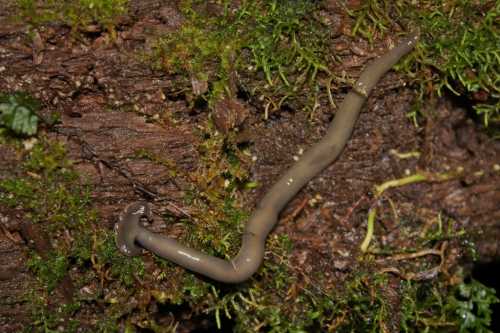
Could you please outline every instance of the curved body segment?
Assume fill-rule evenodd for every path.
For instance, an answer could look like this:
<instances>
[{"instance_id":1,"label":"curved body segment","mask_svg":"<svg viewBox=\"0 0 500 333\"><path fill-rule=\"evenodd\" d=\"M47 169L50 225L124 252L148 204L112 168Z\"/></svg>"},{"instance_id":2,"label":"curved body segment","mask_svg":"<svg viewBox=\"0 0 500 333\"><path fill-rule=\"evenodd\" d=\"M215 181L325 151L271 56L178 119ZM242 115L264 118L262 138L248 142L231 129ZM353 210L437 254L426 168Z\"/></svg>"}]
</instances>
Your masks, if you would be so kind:
<instances>
[{"instance_id":1,"label":"curved body segment","mask_svg":"<svg viewBox=\"0 0 500 333\"><path fill-rule=\"evenodd\" d=\"M353 89L348 93L337 112L323 139L314 145L275 183L261 200L245 226L242 238L242 244L238 254L231 260L224 260L185 246L169 237L153 233L140 225L140 217L150 215L150 206L144 202L140 202L129 205L124 211L120 220L116 226L117 236L117 244L121 252L127 255L137 255L140 251L140 246L151 251L160 256L193 271L215 280L227 283L238 283L247 280L261 265L264 255L266 238L277 222L279 213L284 207L300 190L305 184L329 165L339 156L350 137L359 114L364 103L375 85L384 74L391 69L398 60L413 49L418 39L418 33L413 33L403 40L400 44L372 62L361 74Z\"/></svg>"}]
</instances>

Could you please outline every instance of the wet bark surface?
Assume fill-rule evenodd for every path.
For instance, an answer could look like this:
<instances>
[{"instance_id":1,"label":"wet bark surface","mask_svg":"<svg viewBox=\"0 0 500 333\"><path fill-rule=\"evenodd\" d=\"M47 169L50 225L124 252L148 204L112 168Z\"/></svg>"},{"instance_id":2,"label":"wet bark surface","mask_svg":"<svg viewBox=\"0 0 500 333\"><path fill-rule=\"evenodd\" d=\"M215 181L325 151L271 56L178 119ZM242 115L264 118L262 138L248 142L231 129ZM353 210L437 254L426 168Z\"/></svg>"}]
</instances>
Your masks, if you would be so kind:
<instances>
[{"instance_id":1,"label":"wet bark surface","mask_svg":"<svg viewBox=\"0 0 500 333\"><path fill-rule=\"evenodd\" d=\"M187 176L197 168L199 161L198 147L202 140L197 131L210 115L208 109L192 110L187 101L170 97L175 88L173 78L159 70L154 70L138 56L158 34L178 28L183 18L172 6L163 6L160 1L133 1L131 13L122 23L116 40L111 42L102 34L84 36L82 40L74 40L68 27L56 25L34 30L34 38L28 37L25 24L10 21L12 2L2 0L0 15L0 92L26 91L43 101L42 117L55 113L60 115L60 123L44 130L50 138L64 142L76 169L88 179L93 189L92 204L99 213L103 229L112 229L121 210L132 201L142 199L154 202L156 229L168 229L159 214L166 211L180 215L192 209L182 201L189 180ZM353 267L364 232L367 210L375 203L370 199L374 185L405 176L405 170L422 170L440 172L462 168L464 176L446 182L422 183L392 189L386 198L396 203L399 215L435 216L439 211L454 219L460 226L477 234L476 241L479 257L483 261L498 259L500 251L500 172L494 168L500 164L500 145L487 136L454 101L447 98L429 102L424 123L417 129L405 115L412 105L414 91L405 86L399 74L390 73L384 77L366 103L353 135L341 157L308 184L285 209L273 234L287 234L294 244L291 256L292 269L306 280L315 272L320 271L335 285ZM262 186L242 194L249 207L253 207L269 187L303 150L321 138L335 112L327 105L322 105L313 116L294 110L285 110L265 121L260 110L239 100L236 106L221 102L214 110L217 125L223 132L239 126L241 140L249 143L255 160L249 169L252 176ZM47 252L51 245L21 211L0 206L0 332L17 332L30 322L29 308L25 300L25 290L37 288L35 278L25 265L29 251ZM22 154L6 145L0 145L0 179L14 177ZM367 44L359 42L357 54L349 53L341 70L348 70L354 78L371 53ZM383 241L403 247L406 240L398 238L399 229L387 218L382 218ZM71 279L67 277L55 291L58 298L71 298L73 293ZM399 301L393 284L388 284L386 294L396 309ZM420 157L405 159L396 158L392 152L420 151ZM448 256L445 270L459 263L463 253ZM140 155L141 150L150 152L169 163L158 163ZM206 325L202 320L186 324L185 332ZM333 98L339 103L346 92L337 91ZM173 164L182 176L176 177L171 172ZM228 108L242 114L224 114ZM383 216L392 214L385 205ZM374 264L383 269L386 263Z\"/></svg>"}]
</instances>

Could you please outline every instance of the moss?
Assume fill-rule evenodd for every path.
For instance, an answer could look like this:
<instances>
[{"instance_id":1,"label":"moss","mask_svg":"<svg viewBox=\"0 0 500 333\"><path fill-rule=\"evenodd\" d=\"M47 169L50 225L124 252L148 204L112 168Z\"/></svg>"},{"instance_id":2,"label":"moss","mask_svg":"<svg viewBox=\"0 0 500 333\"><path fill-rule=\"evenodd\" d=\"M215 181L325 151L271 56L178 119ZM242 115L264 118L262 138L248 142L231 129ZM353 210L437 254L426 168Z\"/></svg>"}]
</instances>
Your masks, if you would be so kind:
<instances>
[{"instance_id":1,"label":"moss","mask_svg":"<svg viewBox=\"0 0 500 333\"><path fill-rule=\"evenodd\" d=\"M391 10L397 11L397 15L401 15L400 11L401 1L395 1L391 6L391 2L380 0L369 0L363 2L360 6L352 10L348 10L349 15L355 19L352 29L352 34L355 35L360 34L372 43L376 35L386 33L391 25L391 18L388 16Z\"/></svg>"},{"instance_id":2,"label":"moss","mask_svg":"<svg viewBox=\"0 0 500 333\"><path fill-rule=\"evenodd\" d=\"M254 96L268 102L267 111L279 110L286 103L295 103L300 107L312 107L306 97L310 92L323 89L317 75L329 76L330 72L325 64L329 38L327 27L313 15L317 5L307 1L244 1L236 6L225 0L220 7L217 15L210 14L194 1L184 1L182 6L186 21L178 31L166 35L158 40L154 53L146 56L157 66L173 74L187 75L185 82L192 78L210 83L209 90L204 96L211 106L221 96L235 97L240 87ZM236 83L237 72L244 78Z\"/></svg>"},{"instance_id":3,"label":"moss","mask_svg":"<svg viewBox=\"0 0 500 333\"><path fill-rule=\"evenodd\" d=\"M227 258L234 256L239 248L243 226L249 216L248 211L242 209L242 204L237 196L238 191L243 189L248 181L248 173L240 162L241 152L236 149L229 153L228 142L222 135L216 135L212 132L211 136L205 140L199 148L201 156L200 162L196 172L190 174L191 188L186 193L185 199L193 209L193 217L204 223L195 225L191 222L186 223L189 229L189 235L186 240L190 245L196 248L201 248L213 255L223 256Z\"/></svg>"},{"instance_id":4,"label":"moss","mask_svg":"<svg viewBox=\"0 0 500 333\"><path fill-rule=\"evenodd\" d=\"M115 236L113 232L108 231L106 232L102 232L101 235L96 237L93 247L95 259L93 264L96 270L104 272L109 269L110 276L122 282L124 286L129 287L134 286L135 279L141 279L144 275L144 263L140 257L134 257L130 258L125 256L118 251L115 241Z\"/></svg>"},{"instance_id":5,"label":"moss","mask_svg":"<svg viewBox=\"0 0 500 333\"><path fill-rule=\"evenodd\" d=\"M81 328L81 322L72 316L77 312L81 305L78 301L73 302L69 304L58 304L49 309L47 306L48 299L52 296L46 291L41 292L32 288L32 290L27 291L25 298L31 309L31 313L33 320L30 325L25 326L22 332L30 333L31 332L56 332L55 328L64 329L65 332L78 332L78 328Z\"/></svg>"},{"instance_id":6,"label":"moss","mask_svg":"<svg viewBox=\"0 0 500 333\"><path fill-rule=\"evenodd\" d=\"M207 303L205 312L214 316L216 324L219 328L225 327L223 323L233 319L236 325L234 329L237 332L248 332L261 330L267 328L274 332L286 331L286 327L300 327L305 319L297 311L298 307L284 308L282 304L287 296L287 291L294 282L294 278L290 275L286 260L286 254L288 242L286 238L278 237L272 237L268 243L268 250L278 257L282 258L282 263L271 260L266 261L261 269L249 282L230 288L210 284L204 288L209 293L203 298Z\"/></svg>"},{"instance_id":7,"label":"moss","mask_svg":"<svg viewBox=\"0 0 500 333\"><path fill-rule=\"evenodd\" d=\"M47 253L47 259L43 259L37 254L33 254L27 263L27 267L32 270L46 287L48 292L52 292L62 279L66 276L69 265L68 258L58 253Z\"/></svg>"},{"instance_id":8,"label":"moss","mask_svg":"<svg viewBox=\"0 0 500 333\"><path fill-rule=\"evenodd\" d=\"M491 316L490 306L497 301L492 291L474 282L460 283L456 288L442 277L423 282L401 281L398 289L389 289L390 275L375 272L373 258L361 260L333 286L319 271L304 275L288 261L293 243L284 235L270 235L266 245L266 259L260 270L248 282L235 286L228 286L204 279L155 256L125 257L117 251L112 231L104 228L91 208L91 190L73 169L62 145L41 138L16 171L16 177L0 182L0 204L12 207L21 207L33 221L54 232L50 233L55 248L45 261L34 253L30 260L30 267L44 287L27 301L36 304L34 330L54 331L61 323L62 314L75 316L83 306L101 305L105 312L96 314L94 330L102 332L145 330L161 331L161 322L151 315L158 302L168 309L189 308L191 313L211 316L218 327L225 328L230 320L235 332L268 331L272 332L351 331L379 332L400 327L402 331L475 330L485 329ZM201 1L183 1L186 23L182 28L157 42L155 59L161 67L174 74L212 82L204 97L211 102L222 94L235 95L232 74L236 71L243 78L237 84L275 109L294 100L305 107L310 96L324 93L321 79L330 75L323 62L329 35L314 14L317 6L307 1L245 1L236 7L224 2L220 14L210 18ZM221 136L209 122L200 133L203 143L199 146L200 162L195 172L187 173L176 167L175 162L145 151L137 151L135 158L145 158L169 168L172 176L182 178L191 184L184 199L192 216L189 220L170 216L165 218L187 225L181 241L214 255L232 257L238 249L243 225L249 215L240 194L252 181L249 177L247 156L231 135ZM413 8L411 16L404 8L405 2L368 1L351 14L357 18L355 31L372 40L391 29L393 10L414 19L423 20L426 7ZM65 273L77 272L74 288L95 287L97 291L64 309L47 310L47 298ZM455 227L454 221L444 217L403 250L413 251L440 241L463 241L463 231ZM419 47L420 54L401 66L408 71L424 66L431 66L433 73L452 76L451 72L437 70L425 61L434 51L427 42L431 32L424 32L424 40ZM423 90L428 82L438 91L440 79L432 75L413 78ZM404 237L416 232L414 217L407 217L399 226ZM388 299L388 292L394 292L402 307ZM66 231L72 236L71 244L60 238ZM64 322L64 330L69 331L77 324ZM449 8L442 7L446 19L450 19ZM456 83L468 87L457 76ZM388 254L396 249L383 248ZM489 80L478 80L480 86Z\"/></svg>"},{"instance_id":9,"label":"moss","mask_svg":"<svg viewBox=\"0 0 500 333\"><path fill-rule=\"evenodd\" d=\"M85 223L86 219L91 218L88 214L87 207L90 201L90 195L89 188L80 182L78 175L71 168L71 164L65 157L65 150L63 146L57 143L51 143L43 139L33 147L17 171L20 176L0 181L0 203L12 207L21 206L27 210L29 216L34 223L43 221L59 229L66 227L75 228L76 225Z\"/></svg>"},{"instance_id":10,"label":"moss","mask_svg":"<svg viewBox=\"0 0 500 333\"><path fill-rule=\"evenodd\" d=\"M498 78L500 71L500 53L498 47L498 41L500 37L500 3L488 2L483 1L480 5L462 1L453 8L447 8L443 6L436 6L432 8L422 16L422 24L429 37L422 44L417 60L421 65L432 66L440 71L440 76L436 83L439 95L445 87L456 95L464 95L474 101L473 107L483 119L486 126L492 121L496 122L500 121L500 110L499 106L500 94L500 82ZM480 97L481 93L485 97Z\"/></svg>"},{"instance_id":11,"label":"moss","mask_svg":"<svg viewBox=\"0 0 500 333\"><path fill-rule=\"evenodd\" d=\"M488 332L490 326L493 312L490 306L500 302L500 300L496 295L495 290L487 287L474 279L469 282L459 284L448 298L448 302L445 306L447 311L453 314L459 323L459 332L468 332L472 331L479 332Z\"/></svg>"},{"instance_id":12,"label":"moss","mask_svg":"<svg viewBox=\"0 0 500 333\"><path fill-rule=\"evenodd\" d=\"M71 168L71 163L66 159L64 146L41 137L15 172L16 177L0 181L0 205L23 208L26 217L34 223L40 224L50 237L55 247L52 252L43 254L43 259L40 254L32 252L26 266L36 275L42 286L38 294L29 296L33 314L35 327L43 327L47 330L55 325L60 325L60 320L68 315L68 306L59 307L57 311L50 311L46 308L48 300L48 296L68 273L72 266L71 261L75 254L65 241L56 239L62 230L66 230L77 239L80 232L95 219L95 215L88 207L90 198L88 188L80 182L78 175ZM71 321L66 321L68 329L76 324Z\"/></svg>"},{"instance_id":13,"label":"moss","mask_svg":"<svg viewBox=\"0 0 500 333\"><path fill-rule=\"evenodd\" d=\"M491 305L500 302L494 290L474 280L463 282L455 286L447 286L440 283L430 284L417 283L408 281L402 282L401 286L403 290L401 330L405 332L419 332L423 331L430 332L456 331L461 332L491 332L489 328L492 313Z\"/></svg>"},{"instance_id":14,"label":"moss","mask_svg":"<svg viewBox=\"0 0 500 333\"><path fill-rule=\"evenodd\" d=\"M16 0L19 10L19 18L25 20L34 25L46 24L56 22L61 22L70 26L74 32L83 29L92 24L97 24L114 34L115 32L115 26L120 15L124 15L127 11L128 4L128 0L81 0L61 1L47 0L42 2L31 0Z\"/></svg>"},{"instance_id":15,"label":"moss","mask_svg":"<svg viewBox=\"0 0 500 333\"><path fill-rule=\"evenodd\" d=\"M41 285L37 291L27 297L32 308L34 328L49 331L61 325L68 332L78 327L78 323L67 319L81 309L78 300L73 304L57 306L57 309L48 309L49 296L65 276L73 272L78 272L73 281L76 290L91 285L98 278L117 282L116 286L131 287L146 273L141 257L127 258L120 253L116 247L113 232L99 227L97 214L91 207L91 188L73 168L63 145L40 136L38 142L25 156L14 177L0 181L0 205L22 208L27 219L39 225L42 231L46 233L54 249L49 253L39 254L32 252L26 265L34 273ZM93 296L98 301L107 296L101 292ZM73 295L77 300L79 295Z\"/></svg>"},{"instance_id":16,"label":"moss","mask_svg":"<svg viewBox=\"0 0 500 333\"><path fill-rule=\"evenodd\" d=\"M457 95L463 96L470 101L471 107L482 120L486 126L491 123L498 124L500 120L500 55L498 47L500 36L500 26L498 18L500 14L500 4L496 1L461 1L447 2L428 0L416 3L404 1L389 2L384 0L371 0L365 2L361 7L351 12L356 21L352 33L359 33L371 40L376 36L386 33L398 22L403 22L407 29L421 29L422 38L415 52L405 59L401 68L411 76L414 82L419 88L419 96L414 110L410 115L415 121L426 100L445 91ZM388 13L392 13L395 17L390 17Z\"/></svg>"}]
</instances>

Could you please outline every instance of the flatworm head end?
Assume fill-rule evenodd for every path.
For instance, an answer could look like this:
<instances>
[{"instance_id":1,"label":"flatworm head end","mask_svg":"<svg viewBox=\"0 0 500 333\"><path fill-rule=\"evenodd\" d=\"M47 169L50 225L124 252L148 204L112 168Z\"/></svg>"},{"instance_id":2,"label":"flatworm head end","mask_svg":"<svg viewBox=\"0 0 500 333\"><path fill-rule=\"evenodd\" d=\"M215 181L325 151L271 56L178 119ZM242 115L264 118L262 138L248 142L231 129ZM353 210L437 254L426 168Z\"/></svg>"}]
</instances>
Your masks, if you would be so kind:
<instances>
[{"instance_id":1,"label":"flatworm head end","mask_svg":"<svg viewBox=\"0 0 500 333\"><path fill-rule=\"evenodd\" d=\"M142 248L136 245L135 241L138 235L143 229L140 223L140 219L144 216L149 218L151 215L151 209L148 203L144 202L137 202L127 206L122 213L119 220L115 225L116 241L117 246L120 252L128 256L134 256L138 255L142 252Z\"/></svg>"}]
</instances>

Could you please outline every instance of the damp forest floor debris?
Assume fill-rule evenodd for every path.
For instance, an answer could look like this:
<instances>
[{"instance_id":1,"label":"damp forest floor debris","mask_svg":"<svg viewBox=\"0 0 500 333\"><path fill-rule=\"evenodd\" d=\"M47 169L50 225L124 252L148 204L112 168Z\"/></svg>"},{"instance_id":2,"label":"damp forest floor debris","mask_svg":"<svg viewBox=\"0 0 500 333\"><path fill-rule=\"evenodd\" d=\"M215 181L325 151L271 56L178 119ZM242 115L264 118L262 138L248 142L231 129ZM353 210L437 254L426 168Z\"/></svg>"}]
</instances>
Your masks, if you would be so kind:
<instances>
[{"instance_id":1,"label":"damp forest floor debris","mask_svg":"<svg viewBox=\"0 0 500 333\"><path fill-rule=\"evenodd\" d=\"M478 265L493 267L500 259L500 147L499 140L500 5L495 1L314 1L298 0L218 1L96 0L62 1L0 0L0 261L0 332L488 332L498 328L499 298L494 288L475 273ZM225 259L237 254L243 225L260 198L285 169L323 135L339 104L367 62L394 46L410 30L419 29L422 38L415 50L380 81L365 105L350 142L339 159L310 182L282 211L278 225L268 237L264 264L248 282L231 286L210 281L149 253L131 258L121 255L115 245L114 226L123 207L136 200L151 201L154 215L147 228L179 239L186 244Z\"/></svg>"}]
</instances>

